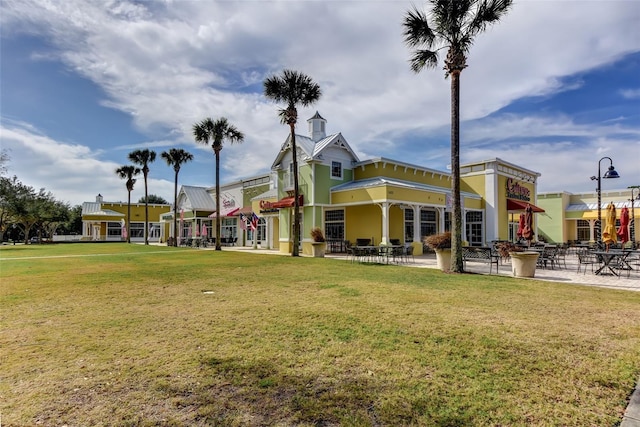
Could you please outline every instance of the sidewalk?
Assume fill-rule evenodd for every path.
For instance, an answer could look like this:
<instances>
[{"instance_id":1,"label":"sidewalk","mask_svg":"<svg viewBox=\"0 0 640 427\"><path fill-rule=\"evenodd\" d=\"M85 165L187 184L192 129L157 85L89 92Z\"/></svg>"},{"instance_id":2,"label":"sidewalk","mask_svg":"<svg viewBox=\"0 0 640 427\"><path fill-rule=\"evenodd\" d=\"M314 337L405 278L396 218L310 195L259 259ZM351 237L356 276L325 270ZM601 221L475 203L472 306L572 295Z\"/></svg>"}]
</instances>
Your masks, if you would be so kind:
<instances>
[{"instance_id":1,"label":"sidewalk","mask_svg":"<svg viewBox=\"0 0 640 427\"><path fill-rule=\"evenodd\" d=\"M636 270L630 272L629 279L624 271L620 277L612 275L594 275L588 265L586 274L583 267L578 274L578 260L576 255L566 255L566 267L550 269L537 268L533 279L521 278L523 280L542 280L577 285L582 285L631 291L640 291L640 272L635 265ZM408 263L398 264L402 266L417 268L429 268L438 269L434 253L415 256L415 262L410 259ZM468 262L465 267L465 271L478 274L489 274L490 269L488 264L476 262ZM256 249L249 247L224 247L222 251L237 251L278 255L284 255L276 250ZM494 267L493 274L512 277L511 263L507 260L502 262L496 274ZM346 262L352 262L345 253L326 254L324 258Z\"/></svg>"}]
</instances>

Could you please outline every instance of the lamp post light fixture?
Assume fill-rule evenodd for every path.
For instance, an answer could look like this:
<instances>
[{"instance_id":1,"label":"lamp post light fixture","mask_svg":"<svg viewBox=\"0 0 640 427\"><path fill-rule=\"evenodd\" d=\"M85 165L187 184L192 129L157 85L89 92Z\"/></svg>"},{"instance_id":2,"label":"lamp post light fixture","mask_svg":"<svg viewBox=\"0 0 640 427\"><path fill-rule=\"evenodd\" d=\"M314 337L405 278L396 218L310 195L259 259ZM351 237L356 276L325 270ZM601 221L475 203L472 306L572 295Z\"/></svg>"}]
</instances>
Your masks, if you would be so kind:
<instances>
[{"instance_id":1,"label":"lamp post light fixture","mask_svg":"<svg viewBox=\"0 0 640 427\"><path fill-rule=\"evenodd\" d=\"M631 189L631 197L629 200L631 203L631 214L630 231L630 235L633 249L636 245L635 234L635 215L634 208L635 200L640 201L640 186L630 186L627 188ZM637 196L634 199L634 192L637 188L638 192Z\"/></svg>"},{"instance_id":2,"label":"lamp post light fixture","mask_svg":"<svg viewBox=\"0 0 640 427\"><path fill-rule=\"evenodd\" d=\"M598 163L598 175L590 178L592 180L597 180L597 212L596 235L596 244L599 248L601 245L601 179L604 178L606 179L611 178L620 178L619 174L615 170L610 157L602 157ZM603 159L608 159L610 163L607 172L605 172L604 176L601 176L601 163Z\"/></svg>"}]
</instances>

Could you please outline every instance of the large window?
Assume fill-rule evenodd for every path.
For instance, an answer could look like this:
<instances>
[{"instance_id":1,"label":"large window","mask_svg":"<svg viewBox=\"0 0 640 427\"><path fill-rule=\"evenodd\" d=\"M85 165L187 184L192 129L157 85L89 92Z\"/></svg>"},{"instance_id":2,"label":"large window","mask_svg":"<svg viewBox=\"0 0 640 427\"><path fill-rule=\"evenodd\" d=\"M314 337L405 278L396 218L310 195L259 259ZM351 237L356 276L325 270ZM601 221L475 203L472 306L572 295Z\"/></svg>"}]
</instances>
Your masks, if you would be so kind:
<instances>
[{"instance_id":1,"label":"large window","mask_svg":"<svg viewBox=\"0 0 640 427\"><path fill-rule=\"evenodd\" d=\"M424 209L420 211L420 232L422 237L432 235L437 233L437 216L435 210L426 210Z\"/></svg>"},{"instance_id":2,"label":"large window","mask_svg":"<svg viewBox=\"0 0 640 427\"><path fill-rule=\"evenodd\" d=\"M344 240L344 210L326 210L325 213L325 238L335 240Z\"/></svg>"},{"instance_id":3,"label":"large window","mask_svg":"<svg viewBox=\"0 0 640 427\"><path fill-rule=\"evenodd\" d=\"M404 211L404 226L405 242L412 242L414 238L414 212L412 208L405 208Z\"/></svg>"},{"instance_id":4,"label":"large window","mask_svg":"<svg viewBox=\"0 0 640 427\"><path fill-rule=\"evenodd\" d=\"M589 241L591 237L590 236L590 230L589 221L585 220L577 220L577 240L582 241Z\"/></svg>"},{"instance_id":5,"label":"large window","mask_svg":"<svg viewBox=\"0 0 640 427\"><path fill-rule=\"evenodd\" d=\"M130 238L140 238L144 239L144 226L145 226L144 222L133 222L130 224L131 234Z\"/></svg>"},{"instance_id":6,"label":"large window","mask_svg":"<svg viewBox=\"0 0 640 427\"><path fill-rule=\"evenodd\" d=\"M469 242L470 246L481 246L483 243L483 212L479 211L471 211L466 213L465 219L466 221L466 240Z\"/></svg>"},{"instance_id":7,"label":"large window","mask_svg":"<svg viewBox=\"0 0 640 427\"><path fill-rule=\"evenodd\" d=\"M107 225L107 237L108 239L119 238L121 237L122 226L120 222L108 222Z\"/></svg>"},{"instance_id":8,"label":"large window","mask_svg":"<svg viewBox=\"0 0 640 427\"><path fill-rule=\"evenodd\" d=\"M224 238L228 238L237 237L237 228L236 226L237 222L237 218L221 218L221 235L220 237Z\"/></svg>"}]
</instances>

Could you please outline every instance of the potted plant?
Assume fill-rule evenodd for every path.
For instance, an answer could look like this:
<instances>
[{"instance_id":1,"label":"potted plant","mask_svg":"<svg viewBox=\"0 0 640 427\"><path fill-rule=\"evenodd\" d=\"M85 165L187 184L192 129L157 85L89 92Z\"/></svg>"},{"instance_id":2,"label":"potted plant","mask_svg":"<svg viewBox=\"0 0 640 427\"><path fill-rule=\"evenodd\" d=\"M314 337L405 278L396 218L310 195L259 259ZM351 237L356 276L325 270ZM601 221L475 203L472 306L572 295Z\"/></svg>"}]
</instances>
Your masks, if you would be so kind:
<instances>
[{"instance_id":1,"label":"potted plant","mask_svg":"<svg viewBox=\"0 0 640 427\"><path fill-rule=\"evenodd\" d=\"M501 242L495 248L502 258L511 258L512 272L515 277L534 277L538 258L540 254L535 251L526 251L525 248L515 245L509 242Z\"/></svg>"},{"instance_id":2,"label":"potted plant","mask_svg":"<svg viewBox=\"0 0 640 427\"><path fill-rule=\"evenodd\" d=\"M450 271L451 263L451 232L444 232L424 237L423 241L427 246L435 251L437 263L438 267L443 271Z\"/></svg>"},{"instance_id":3,"label":"potted plant","mask_svg":"<svg viewBox=\"0 0 640 427\"><path fill-rule=\"evenodd\" d=\"M312 240L312 252L314 257L324 257L326 248L326 244L324 236L322 231L319 227L315 227L311 229L310 233Z\"/></svg>"}]
</instances>

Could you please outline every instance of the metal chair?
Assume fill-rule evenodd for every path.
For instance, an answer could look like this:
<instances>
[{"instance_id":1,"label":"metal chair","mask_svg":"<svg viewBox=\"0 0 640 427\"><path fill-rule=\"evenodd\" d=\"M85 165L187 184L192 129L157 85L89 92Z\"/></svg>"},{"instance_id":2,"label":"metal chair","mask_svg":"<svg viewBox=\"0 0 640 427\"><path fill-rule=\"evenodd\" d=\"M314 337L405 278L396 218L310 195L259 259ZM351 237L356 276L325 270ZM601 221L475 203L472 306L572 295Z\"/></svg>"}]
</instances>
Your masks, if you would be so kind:
<instances>
[{"instance_id":1,"label":"metal chair","mask_svg":"<svg viewBox=\"0 0 640 427\"><path fill-rule=\"evenodd\" d=\"M591 270L593 274L594 270L594 265L598 264L599 266L600 262L597 256L587 250L582 250L577 253L578 257L578 268L577 272L579 273L582 265L584 265L584 270L583 274L586 274L586 265L591 265Z\"/></svg>"}]
</instances>

